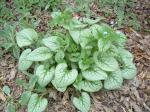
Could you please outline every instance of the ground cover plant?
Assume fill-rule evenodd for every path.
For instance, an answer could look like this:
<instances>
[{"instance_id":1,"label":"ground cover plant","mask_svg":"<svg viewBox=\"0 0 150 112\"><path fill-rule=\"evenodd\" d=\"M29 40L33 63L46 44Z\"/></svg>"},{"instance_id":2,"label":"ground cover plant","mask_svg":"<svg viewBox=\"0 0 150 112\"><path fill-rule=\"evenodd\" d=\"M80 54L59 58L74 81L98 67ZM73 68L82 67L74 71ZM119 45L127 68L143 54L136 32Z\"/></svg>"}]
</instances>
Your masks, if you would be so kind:
<instances>
[{"instance_id":1,"label":"ground cover plant","mask_svg":"<svg viewBox=\"0 0 150 112\"><path fill-rule=\"evenodd\" d=\"M121 28L127 26L133 27L134 29L138 30L142 29L140 27L140 23L137 18L137 15L134 13L133 8L137 5L135 4L136 0L81 0L76 0L74 1L76 5L75 5L73 9L71 5L70 9L71 9L75 12L79 13L81 16L92 17L99 15L98 13L97 15L97 10L101 12L99 13L103 13L102 15L108 18L113 16L115 20L114 24L118 27ZM95 7L96 8L96 12L95 10Z\"/></svg>"},{"instance_id":2,"label":"ground cover plant","mask_svg":"<svg viewBox=\"0 0 150 112\"><path fill-rule=\"evenodd\" d=\"M19 27L29 27L34 28L38 27L40 21L38 16L38 12L47 11L54 11L59 9L60 10L66 8L70 8L68 9L73 11L71 12L81 13L81 16L92 17L94 16L94 13L91 7L96 4L104 13L105 16L106 14L106 17L110 16L110 13L114 12L116 15L116 20L118 22L113 24L118 24L119 27L122 27L123 23L128 23L129 26L133 26L134 28L138 30L140 29L140 25L137 19L135 14L131 11L133 10L127 11L127 10L135 6L134 1L130 0L113 0L115 1L109 0L103 0L105 1L99 0L85 0L79 1L81 0L75 0L76 7L73 7L69 5L63 0L53 0L49 1L43 0L21 0L7 1L11 3L9 4L4 0L1 1L0 12L0 19L1 27L4 27L6 23L13 24L11 23L17 24L16 27L19 24ZM13 48L16 49L16 52L14 57L19 57L15 55L19 55L16 53L19 53L19 49L17 47ZM10 47L9 51L13 51ZM18 23L14 23L14 21L18 22ZM4 50L7 51L7 48ZM2 56L3 53L0 54Z\"/></svg>"},{"instance_id":3,"label":"ground cover plant","mask_svg":"<svg viewBox=\"0 0 150 112\"><path fill-rule=\"evenodd\" d=\"M125 49L126 37L122 32L113 30L110 26L104 23L103 24L99 18L94 19L84 18L80 20L74 18L66 12L52 12L52 18L53 28L51 32L41 36L38 32L33 29L29 28L24 28L19 30L16 34L16 41L19 47L23 50L20 56L18 65L18 69L28 76L29 83L19 83L24 87L24 91L20 99L19 103L23 106L27 105L28 112L41 112L45 110L48 103L46 96L49 92L49 88L54 88L61 92L65 92L67 88L71 86L75 88L76 92L75 96L72 98L72 102L75 107L82 112L88 112L90 109L91 101L89 93L98 91L102 89L109 90L121 89L124 79L133 79L136 74L136 68L133 62L133 55L129 51Z\"/></svg>"},{"instance_id":4,"label":"ground cover plant","mask_svg":"<svg viewBox=\"0 0 150 112\"><path fill-rule=\"evenodd\" d=\"M110 13L114 12L116 16L117 25L120 27L123 25L125 26L126 25L130 26L136 29L136 30L140 30L140 24L137 18L137 16L132 10L133 7L135 7L135 1L137 0L97 0L96 2L100 5L98 6L103 8L102 9L105 13L108 16L112 15ZM126 23L128 24L123 24Z\"/></svg>"},{"instance_id":5,"label":"ground cover plant","mask_svg":"<svg viewBox=\"0 0 150 112\"><path fill-rule=\"evenodd\" d=\"M20 50L17 45L15 41L15 34L18 27L24 28L27 27L33 28L37 28L39 24L39 18L37 12L58 10L59 6L64 2L61 0L53 0L49 1L45 0L17 0L11 1L1 0L0 3L1 4L0 7L0 49L4 49L2 50L4 51L0 52L0 57L2 57L2 55L8 52L9 52L14 55L13 56L13 57L18 58L20 54Z\"/></svg>"},{"instance_id":6,"label":"ground cover plant","mask_svg":"<svg viewBox=\"0 0 150 112\"><path fill-rule=\"evenodd\" d=\"M150 24L149 20L150 16L149 9L150 4L149 4L148 0L49 0L0 0L0 7L0 112L17 112L40 111L44 110L44 112L75 112L79 111L104 112L124 111L137 112L149 112L150 110L149 78L150 70L150 43L149 34ZM53 81L58 77L55 78L60 63L64 67L66 66L64 63L68 64L63 77L75 71L79 71L74 82L63 88L61 86L66 84L59 80L61 87L58 82ZM26 53L28 55L39 47L47 47L52 56L45 60L41 61L33 61L28 59L23 62ZM137 68L137 76L132 80L125 80L124 72L127 70L133 73L130 78L134 77L136 69L134 65L127 61L133 58L126 58L125 54L122 56L124 50L128 52L126 49L133 53L135 57L134 61ZM117 77L112 76L113 71L107 71L113 66L108 67L107 65L111 65L110 62L103 64L107 58L114 58L118 64L122 78L118 81ZM61 47L54 51L43 42L52 37L58 38ZM22 47L17 44L16 37L24 31L29 33L25 33L22 35L29 35L29 40L25 42L31 45ZM118 83L119 85L122 81L122 86L108 89L106 85L107 79ZM111 29L112 34L116 35L117 39L112 38L107 42L107 30L103 31L100 29L105 29L105 27ZM38 70L41 74L45 74L54 71L54 72L50 81L50 75L38 75ZM81 104L86 105L86 109L81 106L80 102L85 102ZM35 33L32 35L39 35L32 38L30 32ZM119 34L123 37L120 41L119 45ZM97 34L101 36L97 36L96 32L104 32ZM35 110L30 106L34 104ZM39 81L40 76L44 79ZM107 24L111 25L111 28L107 25ZM20 64L24 62L28 64ZM101 77L97 77L102 73ZM59 10L61 12L54 12ZM64 11L67 7L68 10ZM123 35L120 31L124 32ZM99 37L105 37L105 39ZM127 57L133 57L128 55ZM125 34L128 39L126 39Z\"/></svg>"},{"instance_id":7,"label":"ground cover plant","mask_svg":"<svg viewBox=\"0 0 150 112\"><path fill-rule=\"evenodd\" d=\"M16 26L14 25L9 25L9 23L6 23L4 26L4 28L0 30L0 48L6 49L3 51L1 51L1 55L2 55L6 52L8 52L8 51L12 53L12 54L15 58L19 58L20 53L20 49L17 45L15 37L16 36L15 32L16 34Z\"/></svg>"},{"instance_id":8,"label":"ground cover plant","mask_svg":"<svg viewBox=\"0 0 150 112\"><path fill-rule=\"evenodd\" d=\"M117 111L130 111L141 112L150 111L149 106L150 102L149 89L149 72L150 68L149 49L149 2L146 0L84 0L49 0L1 0L0 11L0 112L26 112L31 111L58 112L63 111L68 112L85 111L99 112L104 111L108 112ZM37 50L39 51L35 57L30 59L32 53ZM133 56L130 52L134 54L135 58L134 61L137 67L133 64ZM35 60L41 56L41 60ZM21 45L21 40L25 45ZM107 86L110 82L111 86ZM44 49L44 52L40 49ZM135 76L137 71L137 76Z\"/></svg>"}]
</instances>

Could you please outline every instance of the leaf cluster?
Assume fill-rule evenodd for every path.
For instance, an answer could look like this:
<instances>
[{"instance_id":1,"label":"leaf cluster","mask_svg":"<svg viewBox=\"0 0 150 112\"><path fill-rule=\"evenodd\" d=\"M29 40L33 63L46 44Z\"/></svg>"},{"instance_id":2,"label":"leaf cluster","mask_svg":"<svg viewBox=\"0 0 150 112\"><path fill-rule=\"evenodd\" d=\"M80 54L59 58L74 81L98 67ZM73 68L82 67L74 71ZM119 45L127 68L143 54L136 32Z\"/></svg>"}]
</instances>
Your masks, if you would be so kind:
<instances>
[{"instance_id":1,"label":"leaf cluster","mask_svg":"<svg viewBox=\"0 0 150 112\"><path fill-rule=\"evenodd\" d=\"M117 24L120 28L122 25L134 27L136 30L140 30L140 24L137 18L137 15L132 11L133 7L137 4L135 4L135 0L98 0L99 7L103 8L102 10L104 11L106 16L109 16L110 14L110 13L114 12L116 15Z\"/></svg>"},{"instance_id":2,"label":"leaf cluster","mask_svg":"<svg viewBox=\"0 0 150 112\"><path fill-rule=\"evenodd\" d=\"M12 53L14 57L18 59L20 55L20 49L17 44L16 41L15 37L16 39L16 26L14 25L5 24L3 29L0 30L0 48L4 49L3 53L5 53L5 50L7 52L8 51Z\"/></svg>"},{"instance_id":3,"label":"leaf cluster","mask_svg":"<svg viewBox=\"0 0 150 112\"><path fill-rule=\"evenodd\" d=\"M30 86L26 86L26 90L22 97L23 100L21 101L23 105L28 103L28 112L41 112L45 109L47 104L47 100L39 96L34 91L38 88L42 93L46 89L52 86L58 90L58 91L63 92L70 86L74 86L75 88L82 95L79 97L73 97L72 101L76 108L83 112L88 112L91 104L90 97L87 92L96 92L103 88L107 90L112 90L121 88L124 79L133 79L136 74L136 68L133 62L133 55L129 51L125 49L126 36L122 32L116 31L111 28L107 24L101 23L100 19L96 19L94 20L86 18L79 20L75 19L70 16L64 16L64 13L60 12L54 12L52 15L55 28L53 33L45 35L44 38L40 38L40 36L34 29L28 28L22 30L16 33L16 40L19 47L25 49L21 54L19 61L19 70L25 73L29 72L29 69L33 71L30 76L29 85ZM56 29L61 29L59 31Z\"/></svg>"},{"instance_id":4,"label":"leaf cluster","mask_svg":"<svg viewBox=\"0 0 150 112\"><path fill-rule=\"evenodd\" d=\"M30 12L30 14L33 10L37 9L42 11L43 10L48 10L46 9L51 10L53 10L59 6L60 3L61 5L62 0L49 0L51 1L43 0L14 0L14 5L16 8L17 12L21 13L22 14L26 14L24 13Z\"/></svg>"},{"instance_id":5,"label":"leaf cluster","mask_svg":"<svg viewBox=\"0 0 150 112\"><path fill-rule=\"evenodd\" d=\"M6 0L1 0L0 3L1 4L0 7L0 26L4 23L8 21L10 21L15 18L15 17L12 12L12 8L11 10L10 7L8 7L7 3L6 5Z\"/></svg>"}]
</instances>

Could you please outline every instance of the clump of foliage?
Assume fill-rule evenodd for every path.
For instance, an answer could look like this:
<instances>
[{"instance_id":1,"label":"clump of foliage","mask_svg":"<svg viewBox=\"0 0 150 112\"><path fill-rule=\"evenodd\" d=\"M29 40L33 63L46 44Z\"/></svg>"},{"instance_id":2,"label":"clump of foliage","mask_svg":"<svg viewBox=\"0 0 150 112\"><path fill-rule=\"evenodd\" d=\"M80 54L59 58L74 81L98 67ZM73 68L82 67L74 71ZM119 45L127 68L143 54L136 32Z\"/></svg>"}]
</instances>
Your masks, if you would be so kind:
<instances>
[{"instance_id":1,"label":"clump of foliage","mask_svg":"<svg viewBox=\"0 0 150 112\"><path fill-rule=\"evenodd\" d=\"M91 16L93 13L90 8L91 8L92 4L94 1L95 0L76 0L74 1L77 6L73 8L73 11L75 12L79 12L82 14L80 15L85 15L87 17Z\"/></svg>"},{"instance_id":2,"label":"clump of foliage","mask_svg":"<svg viewBox=\"0 0 150 112\"><path fill-rule=\"evenodd\" d=\"M107 90L111 90L118 89L122 87L123 79L133 79L136 74L136 68L133 62L133 55L129 51L125 49L126 36L122 33L114 30L106 24L100 22L100 19L96 19L94 20L86 18L79 20L72 18L69 14L66 19L63 12L54 12L52 15L54 26L51 33L46 34L43 39L34 29L29 28L23 29L16 33L16 39L18 46L24 50L21 54L18 66L21 71L29 76L29 84L24 84L26 83L21 84L25 89L19 102L22 106L27 105L28 107L28 112L40 112L44 111L48 103L47 99L42 97L48 92L48 88L54 87L61 92L65 92L68 87L72 86L76 89L77 93L82 94L78 97L73 97L72 101L75 107L82 112L88 112L90 108L91 102L90 97L88 93L92 92L96 92L103 88Z\"/></svg>"},{"instance_id":3,"label":"clump of foliage","mask_svg":"<svg viewBox=\"0 0 150 112\"><path fill-rule=\"evenodd\" d=\"M11 10L10 7L8 7L5 0L1 0L0 3L1 4L0 7L0 26L4 23L8 21L10 21L15 18L15 17L12 12L12 8Z\"/></svg>"},{"instance_id":4,"label":"clump of foliage","mask_svg":"<svg viewBox=\"0 0 150 112\"><path fill-rule=\"evenodd\" d=\"M30 16L28 17L32 19L34 18L31 16L36 16L38 15L37 12L49 10L48 11L58 10L63 3L63 0L12 0L14 1L1 0L0 5L1 3L0 8L0 22L2 27L6 22L15 21L17 21L26 16Z\"/></svg>"},{"instance_id":5,"label":"clump of foliage","mask_svg":"<svg viewBox=\"0 0 150 112\"><path fill-rule=\"evenodd\" d=\"M4 53L8 52L12 53L15 58L19 58L20 52L20 50L16 43L15 37L16 29L16 25L18 28L18 26L22 28L22 27L26 27L35 28L38 26L39 22L36 12L37 10L40 11L46 10L51 11L57 9L58 9L59 5L64 1L60 0L49 0L51 1L43 0L15 0L11 1L1 0L0 11L0 48L1 52L0 53L0 57L2 57ZM12 24L14 25L9 25Z\"/></svg>"},{"instance_id":6,"label":"clump of foliage","mask_svg":"<svg viewBox=\"0 0 150 112\"><path fill-rule=\"evenodd\" d=\"M52 10L57 9L63 0L14 0L14 5L16 8L17 12L22 13L20 14L25 14L32 11L33 9L37 9L42 11L43 10Z\"/></svg>"},{"instance_id":7,"label":"clump of foliage","mask_svg":"<svg viewBox=\"0 0 150 112\"><path fill-rule=\"evenodd\" d=\"M16 42L16 38L15 40L16 36L16 28L15 24L14 26L7 24L5 24L3 29L0 30L0 48L4 49L1 55L6 52L8 51L12 53L15 58L19 58L20 54L20 48L18 46Z\"/></svg>"},{"instance_id":8,"label":"clump of foliage","mask_svg":"<svg viewBox=\"0 0 150 112\"><path fill-rule=\"evenodd\" d=\"M133 13L132 9L135 5L135 0L97 0L97 1L99 5L105 13L107 16L107 13L109 17L110 9L114 11L113 12L116 14L117 22L118 26L120 27L122 25L126 25L134 27L136 30L140 30L140 24L137 18L135 13Z\"/></svg>"}]
</instances>

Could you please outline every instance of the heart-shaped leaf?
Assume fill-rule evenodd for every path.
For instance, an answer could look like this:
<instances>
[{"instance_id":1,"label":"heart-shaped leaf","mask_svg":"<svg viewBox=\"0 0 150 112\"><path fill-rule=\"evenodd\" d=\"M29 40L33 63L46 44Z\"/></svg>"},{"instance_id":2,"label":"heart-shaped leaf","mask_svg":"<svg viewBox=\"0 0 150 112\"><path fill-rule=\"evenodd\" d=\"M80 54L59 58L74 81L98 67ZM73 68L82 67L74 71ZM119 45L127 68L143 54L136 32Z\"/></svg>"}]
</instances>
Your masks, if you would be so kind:
<instances>
[{"instance_id":1,"label":"heart-shaped leaf","mask_svg":"<svg viewBox=\"0 0 150 112\"><path fill-rule=\"evenodd\" d=\"M52 83L55 88L59 91L61 92L65 92L67 88L68 87L59 87L55 84L57 84L55 80L52 80Z\"/></svg>"},{"instance_id":2,"label":"heart-shaped leaf","mask_svg":"<svg viewBox=\"0 0 150 112\"><path fill-rule=\"evenodd\" d=\"M46 108L48 103L47 99L39 97L37 93L36 95L35 93L31 95L28 105L28 112L43 112Z\"/></svg>"},{"instance_id":3,"label":"heart-shaped leaf","mask_svg":"<svg viewBox=\"0 0 150 112\"><path fill-rule=\"evenodd\" d=\"M104 56L99 56L99 53L95 52L94 57L95 62L97 66L101 68L102 70L107 71L114 71L118 69L119 67L118 63L114 57L103 55Z\"/></svg>"},{"instance_id":4,"label":"heart-shaped leaf","mask_svg":"<svg viewBox=\"0 0 150 112\"><path fill-rule=\"evenodd\" d=\"M77 44L79 44L80 40L80 35L81 31L77 30L69 30L69 32L72 38L75 42Z\"/></svg>"},{"instance_id":5,"label":"heart-shaped leaf","mask_svg":"<svg viewBox=\"0 0 150 112\"><path fill-rule=\"evenodd\" d=\"M48 47L51 51L55 52L59 50L60 50L61 46L61 40L62 42L61 38L60 38L57 36L50 36L52 37L45 38L42 40L44 45Z\"/></svg>"},{"instance_id":6,"label":"heart-shaped leaf","mask_svg":"<svg viewBox=\"0 0 150 112\"><path fill-rule=\"evenodd\" d=\"M70 23L66 24L67 23L63 24L63 27L67 30L72 31L82 29L86 27L87 25L88 24L84 24L78 20L74 18L71 18L73 19L69 22L68 20L66 21ZM68 19L68 17L66 18Z\"/></svg>"},{"instance_id":7,"label":"heart-shaped leaf","mask_svg":"<svg viewBox=\"0 0 150 112\"><path fill-rule=\"evenodd\" d=\"M67 69L67 64L65 63L61 63L56 66L54 80L53 78L54 81L58 88L59 87L62 88L60 87L64 87L68 86L74 82L78 74L78 71L76 69L68 70Z\"/></svg>"},{"instance_id":8,"label":"heart-shaped leaf","mask_svg":"<svg viewBox=\"0 0 150 112\"><path fill-rule=\"evenodd\" d=\"M107 78L107 74L102 70L100 68L95 66L95 67L92 68L94 69L88 69L82 72L82 76L86 79L90 81L104 80Z\"/></svg>"},{"instance_id":9,"label":"heart-shaped leaf","mask_svg":"<svg viewBox=\"0 0 150 112\"><path fill-rule=\"evenodd\" d=\"M11 91L10 87L6 85L2 88L2 90L6 95L10 95Z\"/></svg>"},{"instance_id":10,"label":"heart-shaped leaf","mask_svg":"<svg viewBox=\"0 0 150 112\"><path fill-rule=\"evenodd\" d=\"M88 112L90 110L91 100L90 102L90 97L87 93L83 92L81 93L81 97L78 98L76 97L73 98L73 101L72 101L75 107L82 112Z\"/></svg>"},{"instance_id":11,"label":"heart-shaped leaf","mask_svg":"<svg viewBox=\"0 0 150 112\"><path fill-rule=\"evenodd\" d=\"M118 58L119 54L119 52L117 47L115 45L111 45L111 46L108 51L106 51L110 56L115 57L116 57L117 60L119 60L119 56Z\"/></svg>"},{"instance_id":12,"label":"heart-shaped leaf","mask_svg":"<svg viewBox=\"0 0 150 112\"><path fill-rule=\"evenodd\" d=\"M93 35L95 39L99 39L98 30L100 26L101 25L95 24L91 26L90 29L92 33L92 35Z\"/></svg>"},{"instance_id":13,"label":"heart-shaped leaf","mask_svg":"<svg viewBox=\"0 0 150 112\"><path fill-rule=\"evenodd\" d=\"M95 92L99 91L102 87L102 85L101 81L92 81L84 80L80 82L79 83L78 85L80 89L88 92Z\"/></svg>"},{"instance_id":14,"label":"heart-shaped leaf","mask_svg":"<svg viewBox=\"0 0 150 112\"><path fill-rule=\"evenodd\" d=\"M124 64L127 64L133 62L133 55L128 51L122 48L119 48L118 51L119 51L119 55L121 58Z\"/></svg>"},{"instance_id":15,"label":"heart-shaped leaf","mask_svg":"<svg viewBox=\"0 0 150 112\"><path fill-rule=\"evenodd\" d=\"M86 29L82 30L82 31L80 35L81 39L80 37L80 44L83 49L89 49L93 48L96 44L96 42L92 34L90 29Z\"/></svg>"},{"instance_id":16,"label":"heart-shaped leaf","mask_svg":"<svg viewBox=\"0 0 150 112\"><path fill-rule=\"evenodd\" d=\"M31 92L30 91L26 91L24 92L23 92L19 101L19 103L23 106L27 104L31 96Z\"/></svg>"},{"instance_id":17,"label":"heart-shaped leaf","mask_svg":"<svg viewBox=\"0 0 150 112\"><path fill-rule=\"evenodd\" d=\"M122 75L124 79L132 79L136 76L137 72L136 66L132 63L127 63L129 64L125 66L122 70Z\"/></svg>"},{"instance_id":18,"label":"heart-shaped leaf","mask_svg":"<svg viewBox=\"0 0 150 112\"><path fill-rule=\"evenodd\" d=\"M108 73L108 77L104 82L104 88L110 90L119 89L122 85L123 81L122 74L120 70L118 70L113 72L109 74Z\"/></svg>"},{"instance_id":19,"label":"heart-shaped leaf","mask_svg":"<svg viewBox=\"0 0 150 112\"><path fill-rule=\"evenodd\" d=\"M62 62L65 55L63 51L61 50L57 52L55 56L55 60L57 63L61 63Z\"/></svg>"},{"instance_id":20,"label":"heart-shaped leaf","mask_svg":"<svg viewBox=\"0 0 150 112\"><path fill-rule=\"evenodd\" d=\"M19 47L21 47L28 46L37 41L38 37L38 35L34 29L26 28L28 29L24 29L21 31L16 33L16 40Z\"/></svg>"},{"instance_id":21,"label":"heart-shaped leaf","mask_svg":"<svg viewBox=\"0 0 150 112\"><path fill-rule=\"evenodd\" d=\"M115 38L113 30L110 28L112 27L110 27L106 24L101 23L103 24L99 25L95 24L90 28L92 29L92 33L96 39L100 39L101 38L111 40L113 40L114 36Z\"/></svg>"},{"instance_id":22,"label":"heart-shaped leaf","mask_svg":"<svg viewBox=\"0 0 150 112\"><path fill-rule=\"evenodd\" d=\"M37 67L35 75L39 76L38 77L38 83L41 87L45 87L52 79L54 75L55 70L54 66L53 68L52 66L50 70L45 70L47 69L43 66L45 65L41 65Z\"/></svg>"},{"instance_id":23,"label":"heart-shaped leaf","mask_svg":"<svg viewBox=\"0 0 150 112\"><path fill-rule=\"evenodd\" d=\"M28 54L31 53L31 49L27 49L23 51L19 59L18 67L19 66L18 68L20 68L18 69L23 71L26 70L32 65L32 61L28 60L27 59Z\"/></svg>"},{"instance_id":24,"label":"heart-shaped leaf","mask_svg":"<svg viewBox=\"0 0 150 112\"><path fill-rule=\"evenodd\" d=\"M111 44L111 42L110 41L106 41L103 39L99 39L98 41L98 45L99 51L104 52L110 48Z\"/></svg>"},{"instance_id":25,"label":"heart-shaped leaf","mask_svg":"<svg viewBox=\"0 0 150 112\"><path fill-rule=\"evenodd\" d=\"M43 61L51 58L52 56L52 54L50 50L46 47L40 47L36 49L31 52L27 57L28 60L35 61Z\"/></svg>"},{"instance_id":26,"label":"heart-shaped leaf","mask_svg":"<svg viewBox=\"0 0 150 112\"><path fill-rule=\"evenodd\" d=\"M116 31L117 37L119 38L116 39L117 43L118 46L123 47L124 47L127 40L127 37L120 31Z\"/></svg>"}]
</instances>

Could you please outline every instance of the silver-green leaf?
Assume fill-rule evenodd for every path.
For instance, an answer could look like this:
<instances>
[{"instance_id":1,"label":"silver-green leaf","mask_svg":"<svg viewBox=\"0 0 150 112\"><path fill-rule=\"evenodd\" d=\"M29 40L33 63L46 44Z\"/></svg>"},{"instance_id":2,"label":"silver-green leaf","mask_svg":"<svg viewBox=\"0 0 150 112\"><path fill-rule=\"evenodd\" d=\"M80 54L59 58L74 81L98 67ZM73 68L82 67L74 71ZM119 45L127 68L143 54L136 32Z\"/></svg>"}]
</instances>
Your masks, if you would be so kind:
<instances>
[{"instance_id":1,"label":"silver-green leaf","mask_svg":"<svg viewBox=\"0 0 150 112\"><path fill-rule=\"evenodd\" d=\"M19 101L19 103L23 106L27 104L31 96L31 92L30 91L26 91L24 92L23 92Z\"/></svg>"},{"instance_id":2,"label":"silver-green leaf","mask_svg":"<svg viewBox=\"0 0 150 112\"><path fill-rule=\"evenodd\" d=\"M117 71L111 72L108 76L108 77L104 82L104 88L110 90L118 89L122 86L123 80L122 74L120 70L115 70Z\"/></svg>"},{"instance_id":3,"label":"silver-green leaf","mask_svg":"<svg viewBox=\"0 0 150 112\"><path fill-rule=\"evenodd\" d=\"M79 98L75 97L73 99L73 101L72 101L75 107L82 112L89 112L91 103L90 97L86 92L82 92L80 97Z\"/></svg>"},{"instance_id":4,"label":"silver-green leaf","mask_svg":"<svg viewBox=\"0 0 150 112\"><path fill-rule=\"evenodd\" d=\"M19 47L29 46L30 45L37 41L38 37L38 35L34 29L26 28L28 29L24 29L21 31L16 33L16 40Z\"/></svg>"},{"instance_id":5,"label":"silver-green leaf","mask_svg":"<svg viewBox=\"0 0 150 112\"><path fill-rule=\"evenodd\" d=\"M110 41L111 40L115 37L114 36L113 37L114 33L112 29L111 30L111 26L110 28L107 24L103 24L103 23L100 25L96 24L92 25L90 29L91 29L92 33L94 36L94 38L98 39L103 38L104 39L108 39L108 37Z\"/></svg>"},{"instance_id":6,"label":"silver-green leaf","mask_svg":"<svg viewBox=\"0 0 150 112\"><path fill-rule=\"evenodd\" d=\"M88 64L89 63L85 64L83 60L80 60L78 63L79 67L81 70L85 70L89 68L90 67L90 63Z\"/></svg>"},{"instance_id":7,"label":"silver-green leaf","mask_svg":"<svg viewBox=\"0 0 150 112\"><path fill-rule=\"evenodd\" d=\"M92 81L84 80L80 82L79 83L78 85L80 89L88 92L97 92L98 91L103 87L101 81Z\"/></svg>"},{"instance_id":8,"label":"silver-green leaf","mask_svg":"<svg viewBox=\"0 0 150 112\"><path fill-rule=\"evenodd\" d=\"M127 65L120 71L122 71L122 75L124 79L132 79L136 76L137 72L136 66L132 63L131 63Z\"/></svg>"},{"instance_id":9,"label":"silver-green leaf","mask_svg":"<svg viewBox=\"0 0 150 112\"><path fill-rule=\"evenodd\" d=\"M43 61L51 58L52 56L52 54L50 50L46 47L40 47L36 49L31 52L27 57L28 60L35 61Z\"/></svg>"},{"instance_id":10,"label":"silver-green leaf","mask_svg":"<svg viewBox=\"0 0 150 112\"><path fill-rule=\"evenodd\" d=\"M111 42L110 41L106 41L102 39L99 39L98 41L98 45L99 51L104 52L110 48L111 44Z\"/></svg>"},{"instance_id":11,"label":"silver-green leaf","mask_svg":"<svg viewBox=\"0 0 150 112\"><path fill-rule=\"evenodd\" d=\"M56 80L52 80L52 83L55 88L56 89L61 92L65 92L67 88L68 87L59 87L56 85L56 83L57 85Z\"/></svg>"},{"instance_id":12,"label":"silver-green leaf","mask_svg":"<svg viewBox=\"0 0 150 112\"><path fill-rule=\"evenodd\" d=\"M80 35L81 31L77 30L69 30L69 32L72 38L75 42L77 44L81 43L80 42Z\"/></svg>"},{"instance_id":13,"label":"silver-green leaf","mask_svg":"<svg viewBox=\"0 0 150 112\"><path fill-rule=\"evenodd\" d=\"M31 53L31 49L27 49L23 51L19 59L18 67L20 71L21 69L22 71L26 70L32 65L32 61L28 60L27 59L28 54Z\"/></svg>"},{"instance_id":14,"label":"silver-green leaf","mask_svg":"<svg viewBox=\"0 0 150 112\"><path fill-rule=\"evenodd\" d=\"M118 51L119 51L119 55L121 58L124 64L132 63L133 61L133 55L128 51L122 48L119 48Z\"/></svg>"},{"instance_id":15,"label":"silver-green leaf","mask_svg":"<svg viewBox=\"0 0 150 112\"><path fill-rule=\"evenodd\" d=\"M57 52L55 56L55 60L57 63L61 63L63 60L63 59L65 56L64 52L61 50Z\"/></svg>"},{"instance_id":16,"label":"silver-green leaf","mask_svg":"<svg viewBox=\"0 0 150 112\"><path fill-rule=\"evenodd\" d=\"M2 88L2 90L6 95L10 95L11 91L10 87L6 85Z\"/></svg>"},{"instance_id":17,"label":"silver-green leaf","mask_svg":"<svg viewBox=\"0 0 150 112\"><path fill-rule=\"evenodd\" d=\"M93 67L93 69L88 69L82 72L82 76L86 79L90 81L104 80L108 77L107 76L106 72L105 72L98 67Z\"/></svg>"},{"instance_id":18,"label":"silver-green leaf","mask_svg":"<svg viewBox=\"0 0 150 112\"><path fill-rule=\"evenodd\" d=\"M67 64L65 63L61 63L57 65L55 71L55 75L53 80L54 80L56 85L58 86L56 87L61 87L59 88L64 87L68 86L74 82L77 77L78 73L79 72L75 69L69 70L67 70Z\"/></svg>"},{"instance_id":19,"label":"silver-green leaf","mask_svg":"<svg viewBox=\"0 0 150 112\"><path fill-rule=\"evenodd\" d=\"M59 50L61 46L61 42L59 37L55 36L50 36L52 37L45 38L42 40L44 45L50 49L51 51L55 52Z\"/></svg>"},{"instance_id":20,"label":"silver-green leaf","mask_svg":"<svg viewBox=\"0 0 150 112\"><path fill-rule=\"evenodd\" d=\"M126 43L127 39L127 37L120 31L116 31L116 33L118 37L116 40L118 45L121 47L124 47Z\"/></svg>"},{"instance_id":21,"label":"silver-green leaf","mask_svg":"<svg viewBox=\"0 0 150 112\"><path fill-rule=\"evenodd\" d=\"M80 38L81 36L80 40L80 44L83 49L89 49L93 48L93 47L95 44L95 40L92 34L90 29L85 29L81 31Z\"/></svg>"},{"instance_id":22,"label":"silver-green leaf","mask_svg":"<svg viewBox=\"0 0 150 112\"><path fill-rule=\"evenodd\" d=\"M118 69L119 67L117 60L113 57L104 55L105 56L100 56L99 58L97 51L94 55L94 59L97 66L101 68L102 70L107 71L114 71Z\"/></svg>"},{"instance_id":23,"label":"silver-green leaf","mask_svg":"<svg viewBox=\"0 0 150 112\"><path fill-rule=\"evenodd\" d=\"M52 66L50 70L48 70L43 66L45 65L41 65L37 67L35 75L39 76L38 77L38 83L41 87L45 87L52 79L54 75L55 70L54 66L53 68Z\"/></svg>"},{"instance_id":24,"label":"silver-green leaf","mask_svg":"<svg viewBox=\"0 0 150 112\"><path fill-rule=\"evenodd\" d=\"M46 108L48 103L47 99L39 97L37 93L36 95L35 93L31 95L28 105L28 112L43 112Z\"/></svg>"}]
</instances>

